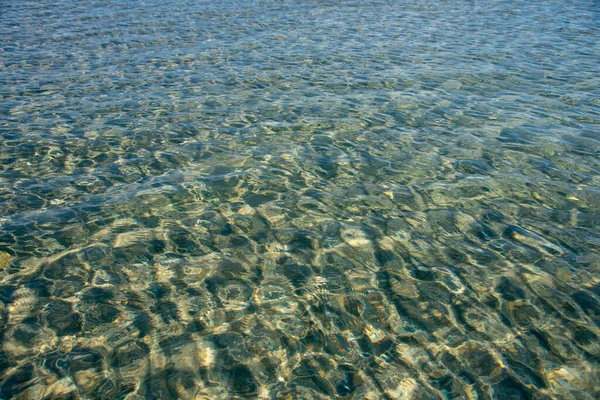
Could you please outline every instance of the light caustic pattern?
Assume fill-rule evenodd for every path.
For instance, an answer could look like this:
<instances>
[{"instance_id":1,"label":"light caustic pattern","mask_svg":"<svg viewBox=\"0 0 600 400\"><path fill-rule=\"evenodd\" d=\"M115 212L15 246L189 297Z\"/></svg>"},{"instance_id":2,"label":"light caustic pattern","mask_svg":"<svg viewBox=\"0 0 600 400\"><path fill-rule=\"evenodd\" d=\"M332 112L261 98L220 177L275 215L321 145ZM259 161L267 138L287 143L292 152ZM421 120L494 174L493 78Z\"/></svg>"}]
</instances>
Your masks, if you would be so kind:
<instances>
[{"instance_id":1,"label":"light caustic pattern","mask_svg":"<svg viewBox=\"0 0 600 400\"><path fill-rule=\"evenodd\" d=\"M0 3L0 398L55 398L198 399L204 398L355 399L476 399L594 399L600 397L600 24L598 1L195 1L22 1Z\"/></svg>"}]
</instances>

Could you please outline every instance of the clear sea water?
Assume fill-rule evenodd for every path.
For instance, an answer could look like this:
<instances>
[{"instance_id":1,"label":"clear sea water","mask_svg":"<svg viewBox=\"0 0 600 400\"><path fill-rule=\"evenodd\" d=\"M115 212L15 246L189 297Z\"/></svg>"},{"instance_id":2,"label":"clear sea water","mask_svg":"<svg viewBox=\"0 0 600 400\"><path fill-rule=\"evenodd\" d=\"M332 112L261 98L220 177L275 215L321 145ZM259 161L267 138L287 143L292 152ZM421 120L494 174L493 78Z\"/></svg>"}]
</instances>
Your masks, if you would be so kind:
<instances>
[{"instance_id":1,"label":"clear sea water","mask_svg":"<svg viewBox=\"0 0 600 400\"><path fill-rule=\"evenodd\" d=\"M598 399L600 394L600 4L598 0L484 1L342 1L9 0L0 2L0 398L33 399Z\"/></svg>"}]
</instances>

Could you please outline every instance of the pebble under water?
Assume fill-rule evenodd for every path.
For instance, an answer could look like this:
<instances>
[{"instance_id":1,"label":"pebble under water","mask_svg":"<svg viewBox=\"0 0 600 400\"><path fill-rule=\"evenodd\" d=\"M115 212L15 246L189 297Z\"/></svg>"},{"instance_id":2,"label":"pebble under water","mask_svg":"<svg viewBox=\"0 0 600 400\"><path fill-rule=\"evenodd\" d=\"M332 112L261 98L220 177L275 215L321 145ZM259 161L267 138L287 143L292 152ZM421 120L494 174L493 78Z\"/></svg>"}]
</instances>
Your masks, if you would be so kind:
<instances>
[{"instance_id":1,"label":"pebble under water","mask_svg":"<svg viewBox=\"0 0 600 400\"><path fill-rule=\"evenodd\" d=\"M598 0L482 1L302 0L229 1L20 0L0 2L0 399L598 399L600 394L600 6Z\"/></svg>"}]
</instances>

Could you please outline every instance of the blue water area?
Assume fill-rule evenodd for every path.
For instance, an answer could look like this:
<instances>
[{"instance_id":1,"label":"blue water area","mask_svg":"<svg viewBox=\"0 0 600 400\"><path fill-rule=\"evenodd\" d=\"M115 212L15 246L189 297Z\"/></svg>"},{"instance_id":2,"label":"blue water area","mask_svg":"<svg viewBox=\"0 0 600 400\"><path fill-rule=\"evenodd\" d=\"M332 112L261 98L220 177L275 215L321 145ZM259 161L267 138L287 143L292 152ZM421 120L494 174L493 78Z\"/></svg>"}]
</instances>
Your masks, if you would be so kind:
<instances>
[{"instance_id":1,"label":"blue water area","mask_svg":"<svg viewBox=\"0 0 600 400\"><path fill-rule=\"evenodd\" d=\"M597 0L483 1L305 0L226 1L0 0L0 398L24 399L600 399L600 4Z\"/></svg>"}]
</instances>

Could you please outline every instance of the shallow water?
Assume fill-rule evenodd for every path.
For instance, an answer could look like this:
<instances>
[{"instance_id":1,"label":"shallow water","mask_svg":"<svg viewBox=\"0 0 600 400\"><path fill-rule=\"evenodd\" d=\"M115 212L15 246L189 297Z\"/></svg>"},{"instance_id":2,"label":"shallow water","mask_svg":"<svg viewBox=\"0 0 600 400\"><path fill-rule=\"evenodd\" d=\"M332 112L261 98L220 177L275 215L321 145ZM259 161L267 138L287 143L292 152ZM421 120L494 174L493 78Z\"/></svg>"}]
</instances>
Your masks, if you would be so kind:
<instances>
[{"instance_id":1,"label":"shallow water","mask_svg":"<svg viewBox=\"0 0 600 400\"><path fill-rule=\"evenodd\" d=\"M223 1L42 1L0 2L0 398L273 398L326 399L560 398L592 399L600 397L600 14L599 1Z\"/></svg>"}]
</instances>

